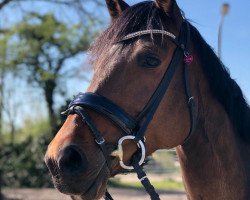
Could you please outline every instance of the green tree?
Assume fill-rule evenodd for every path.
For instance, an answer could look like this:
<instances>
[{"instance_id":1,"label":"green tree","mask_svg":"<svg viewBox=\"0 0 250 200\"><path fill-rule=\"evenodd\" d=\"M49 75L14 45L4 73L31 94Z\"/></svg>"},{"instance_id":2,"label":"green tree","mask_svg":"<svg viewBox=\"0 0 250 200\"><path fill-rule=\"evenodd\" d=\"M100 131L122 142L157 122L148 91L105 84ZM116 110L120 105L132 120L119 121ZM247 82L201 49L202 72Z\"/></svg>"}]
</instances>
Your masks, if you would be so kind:
<instances>
[{"instance_id":1,"label":"green tree","mask_svg":"<svg viewBox=\"0 0 250 200\"><path fill-rule=\"evenodd\" d=\"M93 28L93 22L83 25L78 24L76 25L68 25L56 19L53 14L48 14L42 15L35 13L30 13L25 17L25 21L15 25L9 28L8 39L8 49L11 53L9 60L10 60L11 66L16 66L18 71L18 75L27 77L28 83L37 85L42 89L48 110L50 125L54 134L57 122L56 112L54 108L54 98L56 90L59 86L59 81L63 81L68 74L63 72L68 68L65 64L67 60L87 50L90 43L98 32Z\"/></svg>"},{"instance_id":2,"label":"green tree","mask_svg":"<svg viewBox=\"0 0 250 200\"><path fill-rule=\"evenodd\" d=\"M3 66L5 55L5 46L6 46L3 40L1 38L0 41L0 142L2 138L1 139L2 133L2 118L3 102L3 92L4 84L3 86L4 82L3 80L4 78L5 70Z\"/></svg>"},{"instance_id":3,"label":"green tree","mask_svg":"<svg viewBox=\"0 0 250 200\"><path fill-rule=\"evenodd\" d=\"M3 99L4 93L4 79L7 69L9 68L9 64L7 58L7 44L8 38L7 34L5 37L4 35L0 33L0 143L2 140L2 124L3 116L2 118L4 103Z\"/></svg>"}]
</instances>

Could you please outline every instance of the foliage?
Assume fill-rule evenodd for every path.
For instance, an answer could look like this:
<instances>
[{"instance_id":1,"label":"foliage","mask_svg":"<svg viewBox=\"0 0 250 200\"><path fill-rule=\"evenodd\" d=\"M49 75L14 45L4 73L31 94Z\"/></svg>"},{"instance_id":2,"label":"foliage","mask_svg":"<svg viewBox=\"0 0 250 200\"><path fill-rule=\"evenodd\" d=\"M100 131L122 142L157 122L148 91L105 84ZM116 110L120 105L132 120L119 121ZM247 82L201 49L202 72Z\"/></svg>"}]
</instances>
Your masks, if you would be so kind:
<instances>
[{"instance_id":1,"label":"foliage","mask_svg":"<svg viewBox=\"0 0 250 200\"><path fill-rule=\"evenodd\" d=\"M40 120L34 119L26 119L24 122L23 127L17 131L16 132L16 137L15 139L16 143L19 143L26 140L30 137L37 138L41 137L44 133L49 133L50 129L48 119L38 119Z\"/></svg>"},{"instance_id":2,"label":"foliage","mask_svg":"<svg viewBox=\"0 0 250 200\"><path fill-rule=\"evenodd\" d=\"M6 37L8 36L4 37L0 35L0 69L2 70L3 68L7 68L8 64L6 61L6 57L7 45L8 37Z\"/></svg>"},{"instance_id":3,"label":"foliage","mask_svg":"<svg viewBox=\"0 0 250 200\"><path fill-rule=\"evenodd\" d=\"M94 22L85 23L84 25L79 24L69 25L59 21L55 18L53 14L48 14L42 15L35 13L28 13L25 17L23 22L14 25L10 28L8 33L9 39L8 46L12 44L11 50L12 64L17 65L22 69L23 66L25 71L29 71L29 81L35 81L40 84L44 85L47 81L55 79L58 76L63 76L60 73L63 67L64 62L69 58L71 58L79 53L86 51L90 42L95 38L97 31L92 28Z\"/></svg>"},{"instance_id":4,"label":"foliage","mask_svg":"<svg viewBox=\"0 0 250 200\"><path fill-rule=\"evenodd\" d=\"M5 144L1 146L0 153L0 167L2 172L3 178L2 182L3 186L10 187L51 187L52 185L51 178L49 177L49 173L43 161L43 157L47 147L48 143L48 138L44 136L34 139L31 137L20 143L10 144Z\"/></svg>"},{"instance_id":5,"label":"foliage","mask_svg":"<svg viewBox=\"0 0 250 200\"><path fill-rule=\"evenodd\" d=\"M49 9L53 10L57 7L59 9L63 12L71 10L71 13L67 13L68 15L72 14L72 12L77 14L82 19L94 19L95 17L93 12L90 12L94 10L89 8L90 7L94 7L97 11L96 7L101 7L105 4L103 0L45 0L41 1L27 0L0 0L0 11L5 9L6 8L15 8L14 12L18 10L21 10L21 12L25 12L27 10L22 8L24 7L22 6L29 5L27 4L32 5L32 10L37 9L40 7L36 5L41 5L43 2L43 6L47 7L48 11ZM0 31L1 33L1 28Z\"/></svg>"},{"instance_id":6,"label":"foliage","mask_svg":"<svg viewBox=\"0 0 250 200\"><path fill-rule=\"evenodd\" d=\"M7 49L6 49L9 65L16 67L17 75L22 78L26 77L29 84L37 86L41 88L47 105L51 129L54 133L57 121L56 116L56 112L54 109L54 97L57 92L60 91L60 85L71 75L72 67L66 65L68 60L87 50L90 43L97 34L97 30L93 26L94 22L90 21L84 24L77 24L71 25L61 22L52 14L41 15L37 13L28 13L25 17L23 22L21 22L10 27L4 37L7 42Z\"/></svg>"},{"instance_id":7,"label":"foliage","mask_svg":"<svg viewBox=\"0 0 250 200\"><path fill-rule=\"evenodd\" d=\"M35 138L41 137L44 133L51 135L50 132L50 128L49 124L48 119L44 118L39 119L35 119L27 118L28 119L24 119L24 122L20 128L16 128L14 134L14 140L11 139L13 139L11 135L11 130L7 129L4 129L3 132L1 139L0 144L16 143L20 143L25 141L26 140L30 137Z\"/></svg>"}]
</instances>

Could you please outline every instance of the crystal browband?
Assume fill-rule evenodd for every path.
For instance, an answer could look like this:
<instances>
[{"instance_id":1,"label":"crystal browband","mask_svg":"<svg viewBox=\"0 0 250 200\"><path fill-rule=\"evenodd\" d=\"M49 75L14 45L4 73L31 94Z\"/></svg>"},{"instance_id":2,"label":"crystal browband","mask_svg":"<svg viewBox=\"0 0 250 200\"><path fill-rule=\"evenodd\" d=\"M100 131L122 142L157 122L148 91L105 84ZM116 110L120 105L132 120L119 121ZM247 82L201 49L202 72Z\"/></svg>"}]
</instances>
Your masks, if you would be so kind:
<instances>
[{"instance_id":1,"label":"crystal browband","mask_svg":"<svg viewBox=\"0 0 250 200\"><path fill-rule=\"evenodd\" d=\"M123 37L121 41L122 41L134 38L142 35L151 34L159 34L166 35L170 37L174 40L176 39L176 37L173 33L163 30L151 29L153 30L145 30L136 32L129 34L124 37Z\"/></svg>"}]
</instances>

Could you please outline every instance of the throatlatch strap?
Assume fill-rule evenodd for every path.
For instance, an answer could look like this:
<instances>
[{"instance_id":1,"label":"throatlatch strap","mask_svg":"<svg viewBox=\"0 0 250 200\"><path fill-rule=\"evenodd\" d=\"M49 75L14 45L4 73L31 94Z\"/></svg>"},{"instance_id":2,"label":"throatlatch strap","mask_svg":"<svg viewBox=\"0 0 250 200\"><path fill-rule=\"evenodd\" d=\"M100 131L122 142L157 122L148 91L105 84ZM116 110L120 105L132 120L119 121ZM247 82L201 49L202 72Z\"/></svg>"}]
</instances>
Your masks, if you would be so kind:
<instances>
[{"instance_id":1,"label":"throatlatch strap","mask_svg":"<svg viewBox=\"0 0 250 200\"><path fill-rule=\"evenodd\" d=\"M187 137L184 141L183 144L185 144L187 142L194 131L196 127L197 115L197 108L196 103L194 97L195 96L192 96L191 88L190 84L189 73L189 64L191 63L184 63L184 72L185 90L188 102L190 118L191 124L189 132ZM189 48L190 30L190 26L187 26L187 34L186 48L186 52L189 52L188 46ZM187 54L186 56L188 56Z\"/></svg>"}]
</instances>

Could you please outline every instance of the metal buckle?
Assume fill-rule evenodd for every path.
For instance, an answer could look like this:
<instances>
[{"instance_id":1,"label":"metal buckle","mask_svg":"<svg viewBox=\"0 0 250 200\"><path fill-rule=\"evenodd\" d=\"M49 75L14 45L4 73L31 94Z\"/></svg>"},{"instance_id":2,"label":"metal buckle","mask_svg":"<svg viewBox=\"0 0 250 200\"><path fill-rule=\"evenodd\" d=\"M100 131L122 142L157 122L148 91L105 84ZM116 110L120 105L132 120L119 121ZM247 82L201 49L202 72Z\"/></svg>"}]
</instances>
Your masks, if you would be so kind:
<instances>
[{"instance_id":1,"label":"metal buckle","mask_svg":"<svg viewBox=\"0 0 250 200\"><path fill-rule=\"evenodd\" d=\"M103 137L101 138L97 139L99 140L95 139L95 140L98 145L103 145L101 144L105 143L105 139Z\"/></svg>"},{"instance_id":2,"label":"metal buckle","mask_svg":"<svg viewBox=\"0 0 250 200\"><path fill-rule=\"evenodd\" d=\"M132 166L128 166L124 164L123 159L123 149L122 145L123 141L128 140L134 140L135 138L135 136L129 135L127 136L125 136L119 139L118 144L118 149L113 152L112 153L111 155L115 157L118 157L119 159L120 166L125 169L130 170L134 169L134 167ZM145 152L145 147L144 143L140 140L139 141L137 144L138 146L141 150L141 158L139 162L139 165L142 165L143 161L144 163L146 153Z\"/></svg>"},{"instance_id":3,"label":"metal buckle","mask_svg":"<svg viewBox=\"0 0 250 200\"><path fill-rule=\"evenodd\" d=\"M192 103L190 102L194 100L194 96L191 96L188 100L188 104Z\"/></svg>"}]
</instances>

